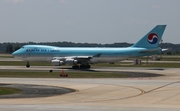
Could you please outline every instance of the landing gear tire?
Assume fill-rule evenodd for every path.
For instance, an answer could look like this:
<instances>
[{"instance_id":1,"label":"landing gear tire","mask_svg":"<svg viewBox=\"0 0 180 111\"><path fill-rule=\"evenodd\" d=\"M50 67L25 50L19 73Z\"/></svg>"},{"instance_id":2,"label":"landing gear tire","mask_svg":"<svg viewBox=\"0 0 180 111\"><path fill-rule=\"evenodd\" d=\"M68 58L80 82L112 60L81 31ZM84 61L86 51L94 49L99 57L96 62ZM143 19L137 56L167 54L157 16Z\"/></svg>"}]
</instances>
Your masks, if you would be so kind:
<instances>
[{"instance_id":1,"label":"landing gear tire","mask_svg":"<svg viewBox=\"0 0 180 111\"><path fill-rule=\"evenodd\" d=\"M29 66L31 65L26 65L27 68L31 67Z\"/></svg>"},{"instance_id":2,"label":"landing gear tire","mask_svg":"<svg viewBox=\"0 0 180 111\"><path fill-rule=\"evenodd\" d=\"M92 67L89 65L87 65L87 68L90 69Z\"/></svg>"},{"instance_id":3,"label":"landing gear tire","mask_svg":"<svg viewBox=\"0 0 180 111\"><path fill-rule=\"evenodd\" d=\"M79 66L77 64L76 66L72 66L73 69L79 69Z\"/></svg>"},{"instance_id":4,"label":"landing gear tire","mask_svg":"<svg viewBox=\"0 0 180 111\"><path fill-rule=\"evenodd\" d=\"M83 69L88 69L92 67L89 65L80 65L80 68Z\"/></svg>"},{"instance_id":5,"label":"landing gear tire","mask_svg":"<svg viewBox=\"0 0 180 111\"><path fill-rule=\"evenodd\" d=\"M27 61L26 67L29 68L30 66L29 61Z\"/></svg>"}]
</instances>

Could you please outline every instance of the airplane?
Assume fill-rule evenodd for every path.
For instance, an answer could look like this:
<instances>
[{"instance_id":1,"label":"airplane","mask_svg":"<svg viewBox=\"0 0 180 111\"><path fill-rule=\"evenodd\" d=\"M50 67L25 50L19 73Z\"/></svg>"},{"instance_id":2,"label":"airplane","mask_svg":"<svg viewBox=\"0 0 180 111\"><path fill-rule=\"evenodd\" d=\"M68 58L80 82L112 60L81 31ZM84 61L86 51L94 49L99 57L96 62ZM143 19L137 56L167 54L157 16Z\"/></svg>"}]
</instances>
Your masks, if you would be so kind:
<instances>
[{"instance_id":1,"label":"airplane","mask_svg":"<svg viewBox=\"0 0 180 111\"><path fill-rule=\"evenodd\" d=\"M16 58L26 61L26 67L30 67L30 61L51 61L51 62L53 66L57 66L66 65L64 64L72 65L72 68L76 69L81 68L91 68L90 64L95 63L113 63L119 61L126 60L130 58L135 58L143 56L148 56L156 54L159 54L164 50L159 47L159 44L162 38L162 36L166 27L166 25L157 25L149 32L136 43L133 45L129 47L121 48L105 48L107 47L101 48L94 48L82 47L84 48L76 47L61 47L42 45L26 45L22 47L18 50L12 53L12 55Z\"/></svg>"}]
</instances>

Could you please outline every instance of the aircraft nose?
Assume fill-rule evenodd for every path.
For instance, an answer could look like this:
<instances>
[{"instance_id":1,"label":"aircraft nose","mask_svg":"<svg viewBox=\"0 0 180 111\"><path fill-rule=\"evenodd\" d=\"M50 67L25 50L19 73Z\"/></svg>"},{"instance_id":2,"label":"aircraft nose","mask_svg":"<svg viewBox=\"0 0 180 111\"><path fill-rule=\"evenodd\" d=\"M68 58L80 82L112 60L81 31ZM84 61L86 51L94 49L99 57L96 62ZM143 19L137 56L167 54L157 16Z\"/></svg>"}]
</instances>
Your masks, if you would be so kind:
<instances>
[{"instance_id":1,"label":"aircraft nose","mask_svg":"<svg viewBox=\"0 0 180 111\"><path fill-rule=\"evenodd\" d=\"M19 50L16 51L11 54L15 57L16 57L20 54L19 51Z\"/></svg>"},{"instance_id":2,"label":"aircraft nose","mask_svg":"<svg viewBox=\"0 0 180 111\"><path fill-rule=\"evenodd\" d=\"M15 57L17 54L16 50L15 52L11 53L13 54L11 55Z\"/></svg>"}]
</instances>

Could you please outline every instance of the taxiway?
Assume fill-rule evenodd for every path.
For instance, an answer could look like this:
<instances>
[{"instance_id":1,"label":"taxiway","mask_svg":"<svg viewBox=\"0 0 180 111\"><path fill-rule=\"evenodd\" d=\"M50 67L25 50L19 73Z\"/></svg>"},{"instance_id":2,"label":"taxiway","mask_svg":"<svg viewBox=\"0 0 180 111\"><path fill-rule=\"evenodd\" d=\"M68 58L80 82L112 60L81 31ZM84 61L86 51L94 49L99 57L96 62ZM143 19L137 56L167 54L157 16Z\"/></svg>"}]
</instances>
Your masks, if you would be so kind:
<instances>
[{"instance_id":1,"label":"taxiway","mask_svg":"<svg viewBox=\"0 0 180 111\"><path fill-rule=\"evenodd\" d=\"M32 110L37 111L60 111L58 110L67 111L77 110L80 111L88 110L101 111L110 111L108 110L117 111L121 110L126 111L170 111L168 110L175 111L180 111L180 69L176 68L118 68L120 67L112 68L95 68L90 70L99 71L118 71L141 72L160 74L163 74L164 76L153 77L133 78L116 78L102 79L104 78L98 79L82 79L60 78L56 79L50 78L0 78L1 83L8 84L23 84L42 85L60 87L64 87L77 90L75 92L66 94L47 97L29 98L4 99L0 99L0 110L7 111L24 111L24 110L28 111ZM57 68L40 66L28 68L28 69L23 66L0 66L0 70L36 70L47 71L52 68L55 71L59 71L62 69ZM66 69L66 71L71 71L70 69Z\"/></svg>"}]
</instances>

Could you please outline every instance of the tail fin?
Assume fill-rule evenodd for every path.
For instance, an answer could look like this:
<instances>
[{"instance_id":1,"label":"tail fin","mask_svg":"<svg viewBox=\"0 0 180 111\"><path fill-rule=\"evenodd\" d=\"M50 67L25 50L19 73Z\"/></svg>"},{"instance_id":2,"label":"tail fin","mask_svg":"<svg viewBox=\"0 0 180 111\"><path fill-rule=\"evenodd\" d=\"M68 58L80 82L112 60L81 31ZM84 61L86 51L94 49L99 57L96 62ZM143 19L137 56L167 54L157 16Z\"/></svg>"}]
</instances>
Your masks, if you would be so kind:
<instances>
[{"instance_id":1,"label":"tail fin","mask_svg":"<svg viewBox=\"0 0 180 111\"><path fill-rule=\"evenodd\" d=\"M151 48L158 48L159 47L159 43L161 40L163 34L166 27L166 25L158 25L155 27L148 33L136 43L131 47L136 47Z\"/></svg>"}]
</instances>

